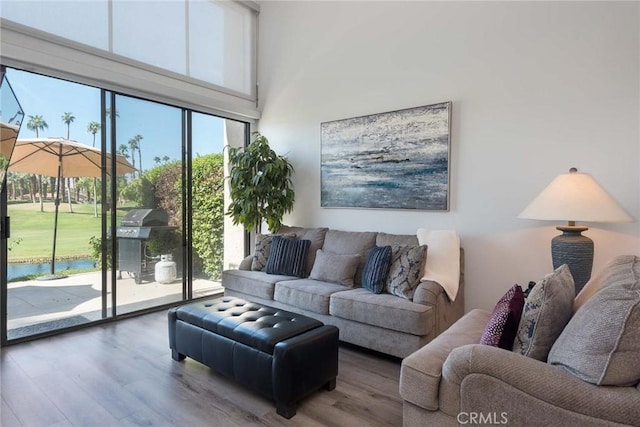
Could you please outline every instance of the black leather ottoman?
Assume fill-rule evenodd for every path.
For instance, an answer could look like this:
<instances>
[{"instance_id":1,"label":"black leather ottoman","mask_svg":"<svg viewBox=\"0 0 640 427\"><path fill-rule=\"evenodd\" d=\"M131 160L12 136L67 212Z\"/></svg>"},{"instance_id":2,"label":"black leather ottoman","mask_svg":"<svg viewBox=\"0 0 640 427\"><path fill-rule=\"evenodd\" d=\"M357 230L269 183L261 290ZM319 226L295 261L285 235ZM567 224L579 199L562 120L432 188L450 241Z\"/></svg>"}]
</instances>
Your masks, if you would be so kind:
<instances>
[{"instance_id":1,"label":"black leather ottoman","mask_svg":"<svg viewBox=\"0 0 640 427\"><path fill-rule=\"evenodd\" d=\"M328 391L335 388L338 371L338 329L306 316L253 303L234 297L223 297L194 303L170 309L168 314L169 341L173 360L182 360L187 356L200 362L228 377L232 378L275 401L278 414L289 419L295 415L298 403L303 397L324 386Z\"/></svg>"}]
</instances>

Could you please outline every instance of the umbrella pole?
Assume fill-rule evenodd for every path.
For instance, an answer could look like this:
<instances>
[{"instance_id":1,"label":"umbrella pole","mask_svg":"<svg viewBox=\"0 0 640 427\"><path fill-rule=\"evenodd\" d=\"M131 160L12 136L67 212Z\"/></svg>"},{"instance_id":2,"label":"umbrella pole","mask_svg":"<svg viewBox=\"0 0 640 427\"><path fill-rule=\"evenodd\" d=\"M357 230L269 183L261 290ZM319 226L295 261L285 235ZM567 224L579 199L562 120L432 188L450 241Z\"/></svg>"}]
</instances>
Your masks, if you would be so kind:
<instances>
[{"instance_id":1,"label":"umbrella pole","mask_svg":"<svg viewBox=\"0 0 640 427\"><path fill-rule=\"evenodd\" d=\"M61 169L61 159L59 159L58 170L57 176L56 197L54 203L55 207L54 208L55 212L54 217L53 246L52 251L51 270L50 273L53 277L55 274L55 258L56 250L57 232L58 218L60 198L59 199L60 193Z\"/></svg>"},{"instance_id":2,"label":"umbrella pole","mask_svg":"<svg viewBox=\"0 0 640 427\"><path fill-rule=\"evenodd\" d=\"M62 146L60 146L60 151L58 159L57 180L56 191L56 195L54 203L55 207L53 241L52 256L50 274L48 275L40 276L37 280L50 280L64 278L68 276L64 275L55 275L55 261L56 245L57 235L58 215L60 199L60 185L62 173Z\"/></svg>"}]
</instances>

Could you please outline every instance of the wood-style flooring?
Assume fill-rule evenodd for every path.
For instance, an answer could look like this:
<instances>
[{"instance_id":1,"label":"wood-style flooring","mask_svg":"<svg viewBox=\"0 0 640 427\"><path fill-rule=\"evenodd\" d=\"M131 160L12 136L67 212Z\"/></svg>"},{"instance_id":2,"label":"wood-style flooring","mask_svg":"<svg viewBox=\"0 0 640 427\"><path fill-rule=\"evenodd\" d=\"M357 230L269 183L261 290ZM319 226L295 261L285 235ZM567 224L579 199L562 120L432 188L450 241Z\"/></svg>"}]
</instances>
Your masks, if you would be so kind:
<instances>
[{"instance_id":1,"label":"wood-style flooring","mask_svg":"<svg viewBox=\"0 0 640 427\"><path fill-rule=\"evenodd\" d=\"M58 427L77 426L294 426L400 426L402 422L402 405L398 390L400 360L386 357L342 344L339 351L339 373L336 389L330 392L323 389L303 400L296 415L288 421L278 415L272 402L217 374L207 367L188 358L182 362L172 360L168 346L166 312L163 311L77 331L50 338L10 346L0 349L1 426L54 426Z\"/></svg>"}]
</instances>

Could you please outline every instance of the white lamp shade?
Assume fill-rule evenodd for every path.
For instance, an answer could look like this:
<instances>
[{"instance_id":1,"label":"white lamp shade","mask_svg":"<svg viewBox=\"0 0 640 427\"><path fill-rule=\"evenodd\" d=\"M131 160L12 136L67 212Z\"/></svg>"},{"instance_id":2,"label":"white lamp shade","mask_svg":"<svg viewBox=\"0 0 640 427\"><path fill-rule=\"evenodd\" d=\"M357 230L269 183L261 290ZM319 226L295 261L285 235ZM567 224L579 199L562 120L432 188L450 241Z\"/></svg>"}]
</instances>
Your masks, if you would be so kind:
<instances>
[{"instance_id":1,"label":"white lamp shade","mask_svg":"<svg viewBox=\"0 0 640 427\"><path fill-rule=\"evenodd\" d=\"M519 214L518 218L528 219L597 222L630 222L634 220L590 175L585 173L571 172L557 177Z\"/></svg>"}]
</instances>

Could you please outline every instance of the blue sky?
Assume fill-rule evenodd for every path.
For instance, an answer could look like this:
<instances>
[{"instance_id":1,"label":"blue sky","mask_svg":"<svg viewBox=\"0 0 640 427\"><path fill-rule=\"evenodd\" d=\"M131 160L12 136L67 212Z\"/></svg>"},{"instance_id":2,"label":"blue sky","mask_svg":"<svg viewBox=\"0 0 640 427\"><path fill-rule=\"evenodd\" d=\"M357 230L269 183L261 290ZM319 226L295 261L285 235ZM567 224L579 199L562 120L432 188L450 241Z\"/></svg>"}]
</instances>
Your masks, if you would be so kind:
<instances>
[{"instance_id":1,"label":"blue sky","mask_svg":"<svg viewBox=\"0 0 640 427\"><path fill-rule=\"evenodd\" d=\"M61 120L64 112L70 112L76 117L70 126L69 138L88 145L93 144L93 135L87 131L87 125L93 121L100 123L100 90L96 88L8 68L7 77L25 113L24 122L18 138L35 138L35 132L26 128L28 116L41 115L49 127L38 133L40 137L67 137L67 125ZM118 96L116 100L116 109L118 114L117 129L118 146L125 144L136 135L141 135L142 163L144 170L155 165L154 158L167 156L172 160L181 159L181 109L125 96ZM223 148L223 120L217 117L198 113L193 115L193 151L198 154L221 153ZM96 135L96 146L100 145L100 131ZM135 164L139 167L138 154L136 153Z\"/></svg>"}]
</instances>

